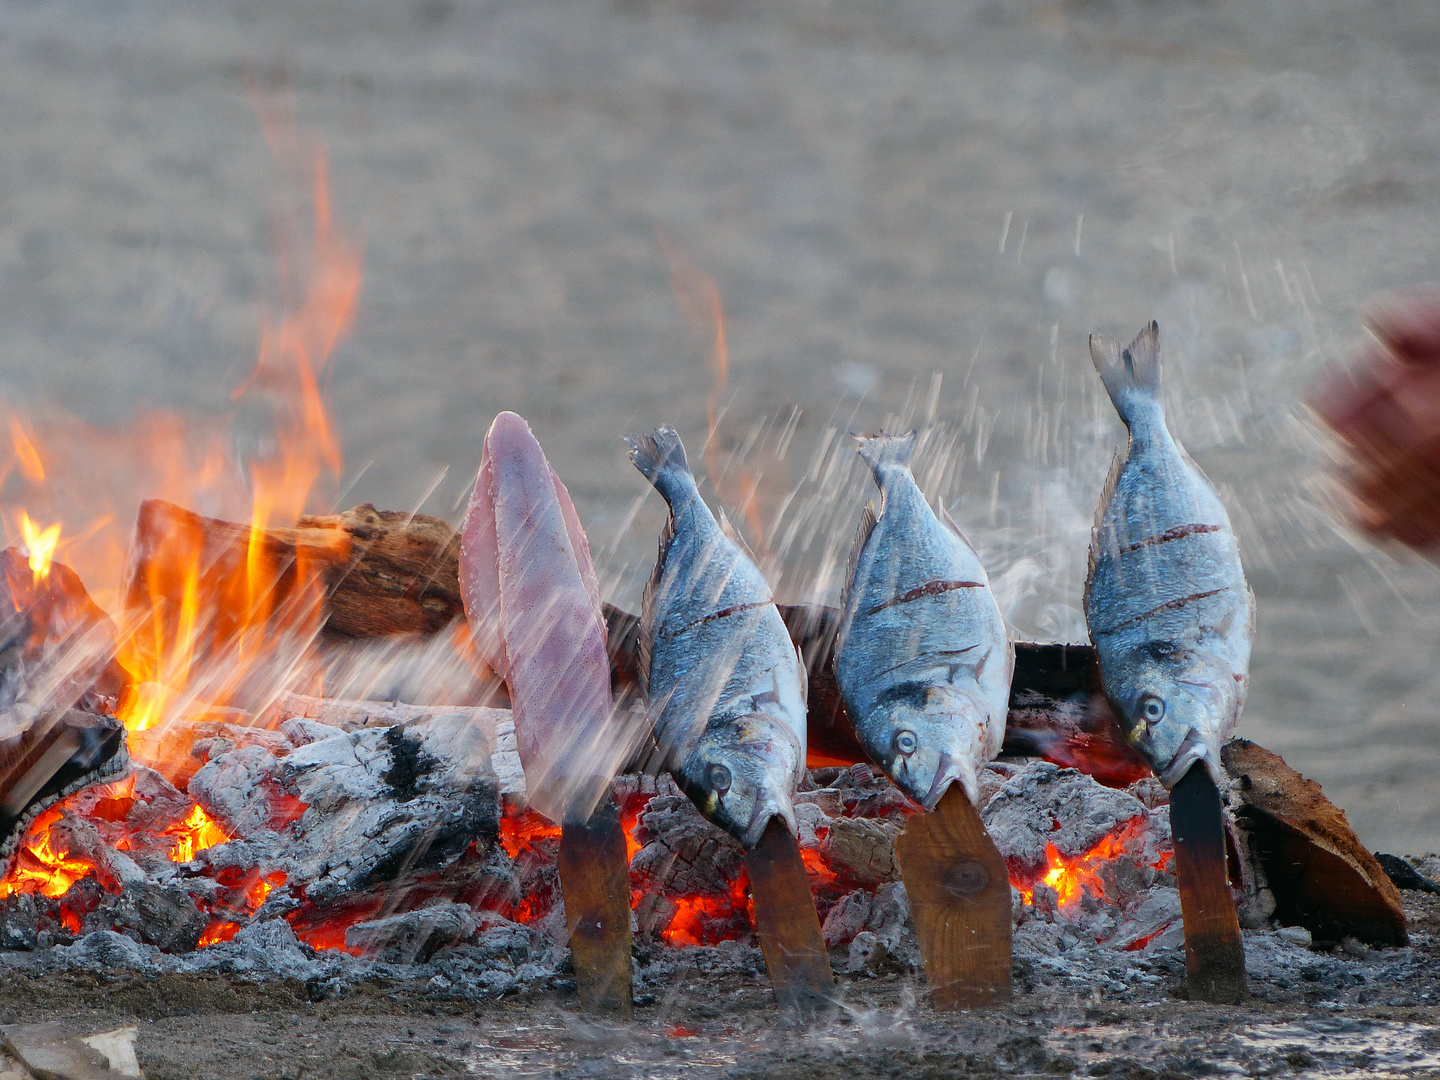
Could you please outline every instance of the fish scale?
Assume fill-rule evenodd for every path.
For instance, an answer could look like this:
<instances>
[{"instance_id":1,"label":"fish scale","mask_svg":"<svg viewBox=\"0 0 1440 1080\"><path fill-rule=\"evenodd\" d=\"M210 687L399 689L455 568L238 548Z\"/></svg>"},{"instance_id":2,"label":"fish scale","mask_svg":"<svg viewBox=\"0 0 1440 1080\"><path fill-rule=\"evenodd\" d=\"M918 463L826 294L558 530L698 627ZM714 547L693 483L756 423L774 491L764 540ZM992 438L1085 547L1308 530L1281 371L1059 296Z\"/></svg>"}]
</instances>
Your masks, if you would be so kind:
<instances>
[{"instance_id":1,"label":"fish scale","mask_svg":"<svg viewBox=\"0 0 1440 1080\"><path fill-rule=\"evenodd\" d=\"M1092 336L1091 357L1130 435L1102 496L1092 537L1084 604L1105 688L1130 742L1145 756L1167 787L1174 785L1195 762L1203 762L1218 782L1223 774L1218 749L1234 730L1246 694L1254 605L1228 515L1210 482L1169 433L1161 397L1158 328L1152 321L1126 350L1117 350Z\"/></svg>"},{"instance_id":2,"label":"fish scale","mask_svg":"<svg viewBox=\"0 0 1440 1080\"><path fill-rule=\"evenodd\" d=\"M1000 750L1014 656L982 562L953 522L940 520L924 499L909 468L916 433L872 436L860 439L861 453L872 467L883 498L878 519L867 507L852 554L835 654L835 674L861 744L902 790L926 809L933 808L952 782L959 781L973 803L978 794L977 771Z\"/></svg>"},{"instance_id":3,"label":"fish scale","mask_svg":"<svg viewBox=\"0 0 1440 1080\"><path fill-rule=\"evenodd\" d=\"M629 439L634 463L666 500L671 513L661 536L657 563L645 590L638 640L638 665L647 699L659 761L707 818L736 837L748 850L757 846L771 818L779 817L793 835L797 830L791 796L803 773L806 748L806 673L761 571L722 529L699 494L677 433L664 426L651 435Z\"/></svg>"}]
</instances>

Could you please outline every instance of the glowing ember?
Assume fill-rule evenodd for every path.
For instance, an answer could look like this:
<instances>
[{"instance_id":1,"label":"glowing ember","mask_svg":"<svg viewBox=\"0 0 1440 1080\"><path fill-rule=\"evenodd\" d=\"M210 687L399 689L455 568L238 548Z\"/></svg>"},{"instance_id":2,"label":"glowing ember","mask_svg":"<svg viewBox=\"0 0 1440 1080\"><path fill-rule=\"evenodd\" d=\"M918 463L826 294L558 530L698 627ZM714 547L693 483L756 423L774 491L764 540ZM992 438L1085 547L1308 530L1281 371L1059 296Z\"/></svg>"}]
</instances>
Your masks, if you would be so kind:
<instances>
[{"instance_id":1,"label":"glowing ember","mask_svg":"<svg viewBox=\"0 0 1440 1080\"><path fill-rule=\"evenodd\" d=\"M1133 841L1142 835L1148 827L1146 819L1137 817L1105 836L1089 850L1076 857L1065 857L1051 844L1047 845L1046 866L1042 872L1025 880L1012 871L1011 883L1020 892L1024 904L1034 905L1036 887L1042 884L1056 891L1058 907L1067 908L1079 903L1087 892L1096 899L1105 899L1105 890L1100 872L1106 864L1121 858L1133 858ZM1158 870L1165 869L1174 854L1168 851L1160 854L1151 865Z\"/></svg>"},{"instance_id":2,"label":"glowing ember","mask_svg":"<svg viewBox=\"0 0 1440 1080\"><path fill-rule=\"evenodd\" d=\"M51 827L63 816L60 807L56 806L45 812L35 821L22 844L14 869L0 885L0 899L17 892L39 893L52 899L64 896L74 883L90 875L95 867L87 860L72 856L64 842L51 834Z\"/></svg>"},{"instance_id":3,"label":"glowing ember","mask_svg":"<svg viewBox=\"0 0 1440 1080\"><path fill-rule=\"evenodd\" d=\"M500 820L500 841L511 858L517 858L521 852L533 848L546 841L558 841L562 832L561 827L538 813L527 808L516 814L506 812Z\"/></svg>"},{"instance_id":4,"label":"glowing ember","mask_svg":"<svg viewBox=\"0 0 1440 1080\"><path fill-rule=\"evenodd\" d=\"M172 825L164 830L164 834L175 837L169 858L174 862L182 863L191 861L198 852L228 841L231 837L197 804L183 822Z\"/></svg>"},{"instance_id":5,"label":"glowing ember","mask_svg":"<svg viewBox=\"0 0 1440 1080\"><path fill-rule=\"evenodd\" d=\"M61 534L61 527L58 523L42 529L29 517L25 510L20 510L18 516L24 542L24 548L35 583L41 582L49 576L52 559Z\"/></svg>"},{"instance_id":6,"label":"glowing ember","mask_svg":"<svg viewBox=\"0 0 1440 1080\"><path fill-rule=\"evenodd\" d=\"M198 947L202 948L219 943L232 940L241 927L239 923L228 921L213 920L207 927L198 941Z\"/></svg>"},{"instance_id":7,"label":"glowing ember","mask_svg":"<svg viewBox=\"0 0 1440 1080\"><path fill-rule=\"evenodd\" d=\"M752 903L747 875L743 872L732 883L728 893L677 897L671 900L676 906L675 913L660 933L661 939L671 946L714 945L723 940L731 940L750 934L754 924Z\"/></svg>"}]
</instances>

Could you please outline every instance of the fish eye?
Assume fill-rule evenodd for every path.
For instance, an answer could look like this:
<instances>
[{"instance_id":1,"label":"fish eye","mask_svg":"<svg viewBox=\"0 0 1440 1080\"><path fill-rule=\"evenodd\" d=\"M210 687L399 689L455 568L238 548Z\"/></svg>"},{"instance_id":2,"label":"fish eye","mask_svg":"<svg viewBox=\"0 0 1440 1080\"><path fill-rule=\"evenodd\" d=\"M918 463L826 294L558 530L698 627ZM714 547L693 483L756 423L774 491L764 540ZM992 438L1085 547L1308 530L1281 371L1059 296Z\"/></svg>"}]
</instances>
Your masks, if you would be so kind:
<instances>
[{"instance_id":1,"label":"fish eye","mask_svg":"<svg viewBox=\"0 0 1440 1080\"><path fill-rule=\"evenodd\" d=\"M1165 702L1160 698L1153 696L1145 696L1140 703L1140 716L1150 725L1158 722L1164 717L1166 709Z\"/></svg>"},{"instance_id":2,"label":"fish eye","mask_svg":"<svg viewBox=\"0 0 1440 1080\"><path fill-rule=\"evenodd\" d=\"M893 740L894 749L900 754L908 757L914 753L919 745L914 732L907 730L901 730L896 733Z\"/></svg>"},{"instance_id":3,"label":"fish eye","mask_svg":"<svg viewBox=\"0 0 1440 1080\"><path fill-rule=\"evenodd\" d=\"M731 788L732 776L730 771L726 766L717 763L711 765L707 771L707 777L711 787L718 794L724 795Z\"/></svg>"}]
</instances>

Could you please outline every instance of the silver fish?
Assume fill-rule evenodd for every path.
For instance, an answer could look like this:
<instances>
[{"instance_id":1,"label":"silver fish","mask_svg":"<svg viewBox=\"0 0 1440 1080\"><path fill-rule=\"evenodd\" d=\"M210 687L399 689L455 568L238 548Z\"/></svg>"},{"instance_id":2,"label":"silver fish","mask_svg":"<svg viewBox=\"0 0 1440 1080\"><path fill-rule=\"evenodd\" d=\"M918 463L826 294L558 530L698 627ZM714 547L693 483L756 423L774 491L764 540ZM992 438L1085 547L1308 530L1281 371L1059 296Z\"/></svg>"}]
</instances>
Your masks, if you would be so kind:
<instances>
[{"instance_id":1,"label":"silver fish","mask_svg":"<svg viewBox=\"0 0 1440 1080\"><path fill-rule=\"evenodd\" d=\"M1203 762L1218 783L1223 777L1219 748L1234 730L1246 694L1255 605L1245 577L1230 520L1213 486L1167 430L1162 401L1157 323L1151 322L1124 351L1091 336L1091 357L1129 434L1128 449L1117 457L1101 500L1091 541L1084 610L1106 690L1129 741L1148 760L1167 788L1177 783L1196 762Z\"/></svg>"},{"instance_id":2,"label":"silver fish","mask_svg":"<svg viewBox=\"0 0 1440 1080\"><path fill-rule=\"evenodd\" d=\"M704 815L751 850L775 815L781 817L792 834L797 831L791 795L803 775L806 752L806 670L788 634L764 577L751 559L723 531L699 494L677 432L666 425L649 436L627 437L633 462L665 499L671 512L660 538L658 560L644 593L637 660L661 761Z\"/></svg>"},{"instance_id":3,"label":"silver fish","mask_svg":"<svg viewBox=\"0 0 1440 1080\"><path fill-rule=\"evenodd\" d=\"M973 804L978 801L978 771L1001 750L1015 654L979 556L941 506L938 519L917 487L909 466L917 438L913 431L906 435L860 437L859 453L870 466L881 492L880 515L867 505L850 559L834 671L861 744L900 789L927 810L933 809L953 781L959 781Z\"/></svg>"}]
</instances>

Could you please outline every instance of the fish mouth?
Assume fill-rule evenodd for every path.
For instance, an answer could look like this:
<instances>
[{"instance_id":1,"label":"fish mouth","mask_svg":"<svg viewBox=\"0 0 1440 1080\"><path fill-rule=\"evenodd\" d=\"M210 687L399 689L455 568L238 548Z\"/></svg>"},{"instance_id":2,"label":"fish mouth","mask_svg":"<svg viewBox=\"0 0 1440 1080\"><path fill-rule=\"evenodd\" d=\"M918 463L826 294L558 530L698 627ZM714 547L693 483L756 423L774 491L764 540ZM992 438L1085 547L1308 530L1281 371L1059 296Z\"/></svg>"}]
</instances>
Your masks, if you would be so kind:
<instances>
[{"instance_id":1,"label":"fish mouth","mask_svg":"<svg viewBox=\"0 0 1440 1080\"><path fill-rule=\"evenodd\" d=\"M962 779L962 772L956 760L948 752L941 754L930 790L920 802L923 810L929 812L933 810L953 782Z\"/></svg>"},{"instance_id":2,"label":"fish mouth","mask_svg":"<svg viewBox=\"0 0 1440 1080\"><path fill-rule=\"evenodd\" d=\"M1192 727L1187 733L1178 751L1170 763L1157 773L1164 787L1168 790L1172 789L1197 762L1204 762L1212 777L1218 780L1219 766L1215 755L1200 732Z\"/></svg>"},{"instance_id":3,"label":"fish mouth","mask_svg":"<svg viewBox=\"0 0 1440 1080\"><path fill-rule=\"evenodd\" d=\"M783 801L772 796L758 801L742 840L742 845L747 852L754 849L762 837L766 828L773 817L780 817L792 835L796 835L798 831L793 808L787 800Z\"/></svg>"}]
</instances>

